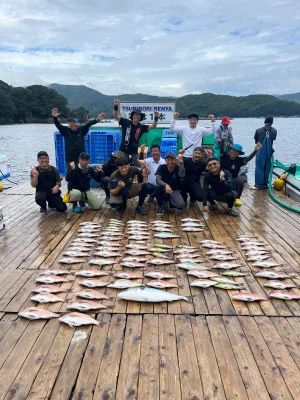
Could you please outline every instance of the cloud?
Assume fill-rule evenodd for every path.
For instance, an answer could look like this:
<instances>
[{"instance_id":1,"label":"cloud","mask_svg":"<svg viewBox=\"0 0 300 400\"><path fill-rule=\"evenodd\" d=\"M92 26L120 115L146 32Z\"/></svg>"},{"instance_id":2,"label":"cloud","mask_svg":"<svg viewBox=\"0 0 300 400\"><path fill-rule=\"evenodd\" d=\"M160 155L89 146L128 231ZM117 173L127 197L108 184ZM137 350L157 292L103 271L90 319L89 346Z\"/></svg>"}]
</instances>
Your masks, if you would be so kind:
<instances>
[{"instance_id":1,"label":"cloud","mask_svg":"<svg viewBox=\"0 0 300 400\"><path fill-rule=\"evenodd\" d=\"M227 1L190 0L186 5L178 0L155 3L143 0L124 2L120 0L90 0L86 2L75 0L69 4L62 0L32 0L28 2L21 0L10 1L2 0L0 6L1 59L0 64L1 79L14 86L57 83L89 86L106 94L135 93L139 92L157 95L181 96L186 94L208 92L235 95L243 95L259 93L282 94L300 91L300 37L299 18L295 10L299 8L297 0Z\"/></svg>"}]
</instances>

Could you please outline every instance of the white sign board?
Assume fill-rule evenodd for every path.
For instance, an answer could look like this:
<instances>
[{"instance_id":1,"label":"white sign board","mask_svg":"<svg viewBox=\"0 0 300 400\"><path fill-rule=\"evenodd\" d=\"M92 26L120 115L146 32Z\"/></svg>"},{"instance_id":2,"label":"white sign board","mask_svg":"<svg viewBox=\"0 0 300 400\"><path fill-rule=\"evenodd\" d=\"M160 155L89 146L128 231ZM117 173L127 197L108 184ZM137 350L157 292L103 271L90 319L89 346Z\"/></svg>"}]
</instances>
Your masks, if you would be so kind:
<instances>
[{"instance_id":1,"label":"white sign board","mask_svg":"<svg viewBox=\"0 0 300 400\"><path fill-rule=\"evenodd\" d=\"M154 119L154 111L158 111L160 114L158 123L165 123L170 124L173 118L173 115L175 111L175 103L165 103L159 102L155 103L133 102L120 102L120 114L122 118L126 118L128 119L130 115L133 110L137 109L141 110L141 112L145 114L145 118L141 123L153 123Z\"/></svg>"}]
</instances>

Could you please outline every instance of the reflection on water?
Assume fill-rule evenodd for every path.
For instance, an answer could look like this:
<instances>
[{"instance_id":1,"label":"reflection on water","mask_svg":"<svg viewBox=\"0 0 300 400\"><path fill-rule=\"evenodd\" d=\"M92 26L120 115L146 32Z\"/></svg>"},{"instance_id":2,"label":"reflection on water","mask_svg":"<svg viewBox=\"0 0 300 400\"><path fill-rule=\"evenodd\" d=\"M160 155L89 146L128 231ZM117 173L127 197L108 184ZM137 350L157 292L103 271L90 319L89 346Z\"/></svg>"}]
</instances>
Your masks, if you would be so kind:
<instances>
[{"instance_id":1,"label":"reflection on water","mask_svg":"<svg viewBox=\"0 0 300 400\"><path fill-rule=\"evenodd\" d=\"M55 124L23 124L21 125L10 125L0 126L0 152L8 155L8 167L11 174L11 180L19 183L29 179L30 166L36 165L36 155L39 151L43 150L47 151L50 157L50 163L55 164L55 150L53 134L56 130ZM274 157L284 163L289 164L293 162L300 164L300 156L298 140L300 129L300 118L274 118L274 126L278 131L277 139L274 144L275 152ZM232 120L233 135L235 143L241 143L246 154L250 154L254 148L254 134L255 130L263 125L263 119L236 119ZM252 181L254 170L254 159L249 164L249 180ZM180 120L176 123L180 126L187 125L187 121ZM208 121L200 121L199 124L205 126L211 125ZM97 124L97 126L115 126L116 122L109 124ZM152 134L150 130L149 136Z\"/></svg>"}]
</instances>

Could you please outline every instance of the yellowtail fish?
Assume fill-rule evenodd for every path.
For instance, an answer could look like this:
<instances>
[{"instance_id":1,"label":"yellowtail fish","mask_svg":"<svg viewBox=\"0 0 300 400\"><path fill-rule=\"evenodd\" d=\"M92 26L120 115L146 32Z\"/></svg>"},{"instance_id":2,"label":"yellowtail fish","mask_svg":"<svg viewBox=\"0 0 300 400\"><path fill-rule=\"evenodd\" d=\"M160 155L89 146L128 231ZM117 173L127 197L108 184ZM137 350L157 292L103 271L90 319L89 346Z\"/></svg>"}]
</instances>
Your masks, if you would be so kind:
<instances>
[{"instance_id":1,"label":"yellowtail fish","mask_svg":"<svg viewBox=\"0 0 300 400\"><path fill-rule=\"evenodd\" d=\"M57 283L70 282L70 281L66 279L59 276L51 275L46 275L38 277L35 281L41 283L50 284Z\"/></svg>"},{"instance_id":2,"label":"yellowtail fish","mask_svg":"<svg viewBox=\"0 0 300 400\"><path fill-rule=\"evenodd\" d=\"M217 282L215 282L209 279L198 279L194 281L189 285L192 286L197 287L206 288L217 285Z\"/></svg>"},{"instance_id":3,"label":"yellowtail fish","mask_svg":"<svg viewBox=\"0 0 300 400\"><path fill-rule=\"evenodd\" d=\"M82 289L82 290L74 294L78 297L79 297L92 300L94 299L96 300L100 300L104 299L108 300L109 298L105 295L101 293L96 290L90 289Z\"/></svg>"},{"instance_id":4,"label":"yellowtail fish","mask_svg":"<svg viewBox=\"0 0 300 400\"><path fill-rule=\"evenodd\" d=\"M173 249L173 247L165 244L157 244L157 242L154 246L159 248L166 249Z\"/></svg>"},{"instance_id":5,"label":"yellowtail fish","mask_svg":"<svg viewBox=\"0 0 300 400\"><path fill-rule=\"evenodd\" d=\"M158 289L162 289L173 288L178 287L178 285L170 283L170 282L157 279L153 280L152 280L146 283L147 286L153 287Z\"/></svg>"},{"instance_id":6,"label":"yellowtail fish","mask_svg":"<svg viewBox=\"0 0 300 400\"><path fill-rule=\"evenodd\" d=\"M63 302L66 300L54 294L50 293L39 293L39 294L32 296L30 300L35 301L39 303L46 303L59 302Z\"/></svg>"},{"instance_id":7,"label":"yellowtail fish","mask_svg":"<svg viewBox=\"0 0 300 400\"><path fill-rule=\"evenodd\" d=\"M72 312L66 314L59 318L59 321L65 323L71 327L71 328L80 326L85 325L94 325L101 326L101 322L96 320L90 316L89 315L77 312Z\"/></svg>"},{"instance_id":8,"label":"yellowtail fish","mask_svg":"<svg viewBox=\"0 0 300 400\"><path fill-rule=\"evenodd\" d=\"M117 223L115 224L125 225L125 223L121 221L116 219L111 218L110 217L109 222Z\"/></svg>"},{"instance_id":9,"label":"yellowtail fish","mask_svg":"<svg viewBox=\"0 0 300 400\"><path fill-rule=\"evenodd\" d=\"M83 259L81 258L68 257L64 257L64 258L58 260L59 263L67 264L82 263L83 261Z\"/></svg>"},{"instance_id":10,"label":"yellowtail fish","mask_svg":"<svg viewBox=\"0 0 300 400\"><path fill-rule=\"evenodd\" d=\"M78 310L83 312L85 311L101 309L105 309L107 308L106 306L101 304L94 301L88 300L76 300L69 303L66 308L69 310L73 309Z\"/></svg>"},{"instance_id":11,"label":"yellowtail fish","mask_svg":"<svg viewBox=\"0 0 300 400\"><path fill-rule=\"evenodd\" d=\"M232 298L234 300L247 302L262 301L269 301L268 298L263 297L259 295L251 293L251 292L244 291L233 295Z\"/></svg>"},{"instance_id":12,"label":"yellowtail fish","mask_svg":"<svg viewBox=\"0 0 300 400\"><path fill-rule=\"evenodd\" d=\"M239 271L231 270L226 271L222 272L222 275L227 276L237 277L241 276L245 276L249 275L248 273L244 273Z\"/></svg>"},{"instance_id":13,"label":"yellowtail fish","mask_svg":"<svg viewBox=\"0 0 300 400\"><path fill-rule=\"evenodd\" d=\"M270 281L266 281L263 286L268 287L270 287L274 289L283 289L295 288L298 286L292 283L289 283L277 280L268 280Z\"/></svg>"},{"instance_id":14,"label":"yellowtail fish","mask_svg":"<svg viewBox=\"0 0 300 400\"><path fill-rule=\"evenodd\" d=\"M170 302L178 300L184 300L192 304L192 296L182 296L169 292L168 292L154 288L151 288L147 286L143 286L145 287L131 288L126 290L118 293L117 298L126 300L130 301L145 302L162 302L166 301Z\"/></svg>"},{"instance_id":15,"label":"yellowtail fish","mask_svg":"<svg viewBox=\"0 0 300 400\"><path fill-rule=\"evenodd\" d=\"M97 270L95 269L86 269L76 272L75 273L76 276L92 277L99 276L108 276L109 274L104 271Z\"/></svg>"},{"instance_id":16,"label":"yellowtail fish","mask_svg":"<svg viewBox=\"0 0 300 400\"><path fill-rule=\"evenodd\" d=\"M149 251L159 253L165 253L165 252L169 253L170 251L170 249L166 249L157 247L153 247L149 249Z\"/></svg>"},{"instance_id":17,"label":"yellowtail fish","mask_svg":"<svg viewBox=\"0 0 300 400\"><path fill-rule=\"evenodd\" d=\"M245 287L237 284L221 283L218 282L215 286L215 288L218 288L226 290L241 290L245 289Z\"/></svg>"},{"instance_id":18,"label":"yellowtail fish","mask_svg":"<svg viewBox=\"0 0 300 400\"><path fill-rule=\"evenodd\" d=\"M89 255L85 253L87 252L73 251L66 251L62 253L64 256L75 257L86 257Z\"/></svg>"},{"instance_id":19,"label":"yellowtail fish","mask_svg":"<svg viewBox=\"0 0 300 400\"><path fill-rule=\"evenodd\" d=\"M213 280L220 283L226 283L236 285L244 285L242 284L237 282L231 279L227 278L224 276L219 276L211 278Z\"/></svg>"},{"instance_id":20,"label":"yellowtail fish","mask_svg":"<svg viewBox=\"0 0 300 400\"><path fill-rule=\"evenodd\" d=\"M233 263L219 262L221 263L217 263L211 268L216 269L224 269L229 270L235 268L241 267L242 265L243 264Z\"/></svg>"},{"instance_id":21,"label":"yellowtail fish","mask_svg":"<svg viewBox=\"0 0 300 400\"><path fill-rule=\"evenodd\" d=\"M138 262L130 261L124 261L120 263L120 265L125 267L132 268L143 268L144 266L144 264Z\"/></svg>"},{"instance_id":22,"label":"yellowtail fish","mask_svg":"<svg viewBox=\"0 0 300 400\"><path fill-rule=\"evenodd\" d=\"M180 264L176 264L176 267L187 270L198 269L208 270L209 268L196 263L178 263Z\"/></svg>"},{"instance_id":23,"label":"yellowtail fish","mask_svg":"<svg viewBox=\"0 0 300 400\"><path fill-rule=\"evenodd\" d=\"M119 257L123 255L120 253L115 252L117 251L111 252L113 251L108 251L102 250L104 251L98 251L94 253L94 256L98 256L106 258L117 257Z\"/></svg>"},{"instance_id":24,"label":"yellowtail fish","mask_svg":"<svg viewBox=\"0 0 300 400\"><path fill-rule=\"evenodd\" d=\"M110 282L106 282L96 279L85 279L87 280L80 281L79 284L86 287L93 288L100 287L104 287L108 285L109 283Z\"/></svg>"},{"instance_id":25,"label":"yellowtail fish","mask_svg":"<svg viewBox=\"0 0 300 400\"><path fill-rule=\"evenodd\" d=\"M140 279L144 277L141 275L136 274L132 272L125 271L121 271L119 272L114 274L113 276L117 278L124 279Z\"/></svg>"},{"instance_id":26,"label":"yellowtail fish","mask_svg":"<svg viewBox=\"0 0 300 400\"><path fill-rule=\"evenodd\" d=\"M150 260L147 260L146 264L147 262L147 264L156 265L165 265L174 263L174 260L170 259L159 258L155 258Z\"/></svg>"},{"instance_id":27,"label":"yellowtail fish","mask_svg":"<svg viewBox=\"0 0 300 400\"><path fill-rule=\"evenodd\" d=\"M114 282L109 284L107 287L111 288L120 289L124 289L132 287L136 287L143 286L145 285L143 283L139 283L126 279L119 279Z\"/></svg>"},{"instance_id":28,"label":"yellowtail fish","mask_svg":"<svg viewBox=\"0 0 300 400\"><path fill-rule=\"evenodd\" d=\"M114 261L103 259L105 260L97 259L93 259L89 261L89 264L94 265L104 266L107 265L111 265L117 262L115 261Z\"/></svg>"},{"instance_id":29,"label":"yellowtail fish","mask_svg":"<svg viewBox=\"0 0 300 400\"><path fill-rule=\"evenodd\" d=\"M25 318L32 320L43 319L47 319L56 318L60 316L60 315L38 307L29 307L19 312L18 315Z\"/></svg>"},{"instance_id":30,"label":"yellowtail fish","mask_svg":"<svg viewBox=\"0 0 300 400\"><path fill-rule=\"evenodd\" d=\"M175 249L185 249L196 250L200 250L198 247L186 245L177 245L176 244Z\"/></svg>"},{"instance_id":31,"label":"yellowtail fish","mask_svg":"<svg viewBox=\"0 0 300 400\"><path fill-rule=\"evenodd\" d=\"M246 258L246 261L259 261L267 259L271 257L271 255L269 254L263 254L259 255L256 255L250 256Z\"/></svg>"},{"instance_id":32,"label":"yellowtail fish","mask_svg":"<svg viewBox=\"0 0 300 400\"><path fill-rule=\"evenodd\" d=\"M276 290L272 292L269 295L270 298L274 298L284 300L300 300L300 294L297 294L292 292L281 290Z\"/></svg>"},{"instance_id":33,"label":"yellowtail fish","mask_svg":"<svg viewBox=\"0 0 300 400\"><path fill-rule=\"evenodd\" d=\"M187 273L187 275L196 276L194 277L205 279L212 279L213 277L217 277L220 276L216 273L212 271L207 270L203 270L199 269L196 268L196 269L189 270Z\"/></svg>"},{"instance_id":34,"label":"yellowtail fish","mask_svg":"<svg viewBox=\"0 0 300 400\"><path fill-rule=\"evenodd\" d=\"M156 279L168 279L175 278L177 277L173 275L165 272L163 271L151 271L147 273L146 272L145 277L148 277Z\"/></svg>"},{"instance_id":35,"label":"yellowtail fish","mask_svg":"<svg viewBox=\"0 0 300 400\"><path fill-rule=\"evenodd\" d=\"M157 258L163 258L170 259L172 258L168 255L157 252L158 253L154 252L153 251L152 255Z\"/></svg>"},{"instance_id":36,"label":"yellowtail fish","mask_svg":"<svg viewBox=\"0 0 300 400\"><path fill-rule=\"evenodd\" d=\"M252 264L252 265L258 267L264 268L268 268L283 265L275 262L261 261L257 261Z\"/></svg>"},{"instance_id":37,"label":"yellowtail fish","mask_svg":"<svg viewBox=\"0 0 300 400\"><path fill-rule=\"evenodd\" d=\"M277 279L294 278L284 272L275 271L267 270L256 272L254 276L269 279Z\"/></svg>"},{"instance_id":38,"label":"yellowtail fish","mask_svg":"<svg viewBox=\"0 0 300 400\"><path fill-rule=\"evenodd\" d=\"M34 293L55 293L66 292L69 290L64 290L64 289L58 286L49 284L51 285L44 284L36 287L31 291Z\"/></svg>"},{"instance_id":39,"label":"yellowtail fish","mask_svg":"<svg viewBox=\"0 0 300 400\"><path fill-rule=\"evenodd\" d=\"M47 269L49 270L45 270L40 273L40 275L64 275L69 274L69 271L68 270L58 269Z\"/></svg>"},{"instance_id":40,"label":"yellowtail fish","mask_svg":"<svg viewBox=\"0 0 300 400\"><path fill-rule=\"evenodd\" d=\"M177 235L170 232L162 232L154 234L154 237L165 239L178 238L182 237L179 235Z\"/></svg>"}]
</instances>

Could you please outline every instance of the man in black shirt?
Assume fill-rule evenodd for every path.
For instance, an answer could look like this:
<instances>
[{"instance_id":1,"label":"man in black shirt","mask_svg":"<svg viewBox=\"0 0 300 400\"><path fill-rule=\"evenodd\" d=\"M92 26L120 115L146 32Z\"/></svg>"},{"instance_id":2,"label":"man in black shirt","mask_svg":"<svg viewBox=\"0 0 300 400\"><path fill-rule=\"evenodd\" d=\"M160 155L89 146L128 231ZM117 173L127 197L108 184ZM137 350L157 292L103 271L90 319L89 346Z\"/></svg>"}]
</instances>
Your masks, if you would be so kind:
<instances>
[{"instance_id":1,"label":"man in black shirt","mask_svg":"<svg viewBox=\"0 0 300 400\"><path fill-rule=\"evenodd\" d=\"M239 215L233 208L235 200L236 194L233 182L231 172L221 169L219 160L215 157L208 159L207 166L209 172L205 175L204 179L203 190L203 212L209 212L209 210L217 210L219 207L215 204L214 200L221 202L226 202L228 206L227 213L228 214L235 217ZM212 204L207 207L207 199Z\"/></svg>"},{"instance_id":2,"label":"man in black shirt","mask_svg":"<svg viewBox=\"0 0 300 400\"><path fill-rule=\"evenodd\" d=\"M102 165L103 177L101 181L101 186L105 192L106 196L105 200L106 204L109 204L110 200L110 192L109 185L110 177L118 168L116 164L117 159L124 157L124 153L123 153L119 151L115 153L111 153L111 155L109 159Z\"/></svg>"},{"instance_id":3,"label":"man in black shirt","mask_svg":"<svg viewBox=\"0 0 300 400\"><path fill-rule=\"evenodd\" d=\"M145 114L141 112L141 110L136 109L131 112L130 119L122 118L118 113L118 108L120 103L119 99L114 100L113 116L119 123L122 128L122 139L121 144L119 150L125 153L128 157L131 156L130 164L139 167L140 165L138 161L139 157L138 152L138 142L143 133L147 132L152 129L156 128L158 122L159 116L159 111L154 111L154 122L149 125L141 125L140 122L145 118Z\"/></svg>"},{"instance_id":4,"label":"man in black shirt","mask_svg":"<svg viewBox=\"0 0 300 400\"><path fill-rule=\"evenodd\" d=\"M185 171L183 161L183 155L179 154L177 158L179 165L176 165L176 154L172 152L167 152L165 158L166 164L159 166L156 173L156 179L155 196L156 196L159 208L156 215L163 215L163 208L165 201L169 201L170 207L178 210L182 210L184 206L184 200L181 194L180 187L180 179L185 176Z\"/></svg>"},{"instance_id":5,"label":"man in black shirt","mask_svg":"<svg viewBox=\"0 0 300 400\"><path fill-rule=\"evenodd\" d=\"M244 186L244 180L239 177L239 172L241 167L247 164L256 154L258 150L262 147L261 143L257 143L253 152L249 156L245 157L239 157L245 154L242 150L242 146L239 144L234 144L230 149L228 155L224 150L224 143L227 138L228 134L223 134L220 146L220 162L221 168L227 170L232 174L233 180L237 194L235 202L235 206L240 206L242 203L240 199Z\"/></svg>"}]
</instances>

